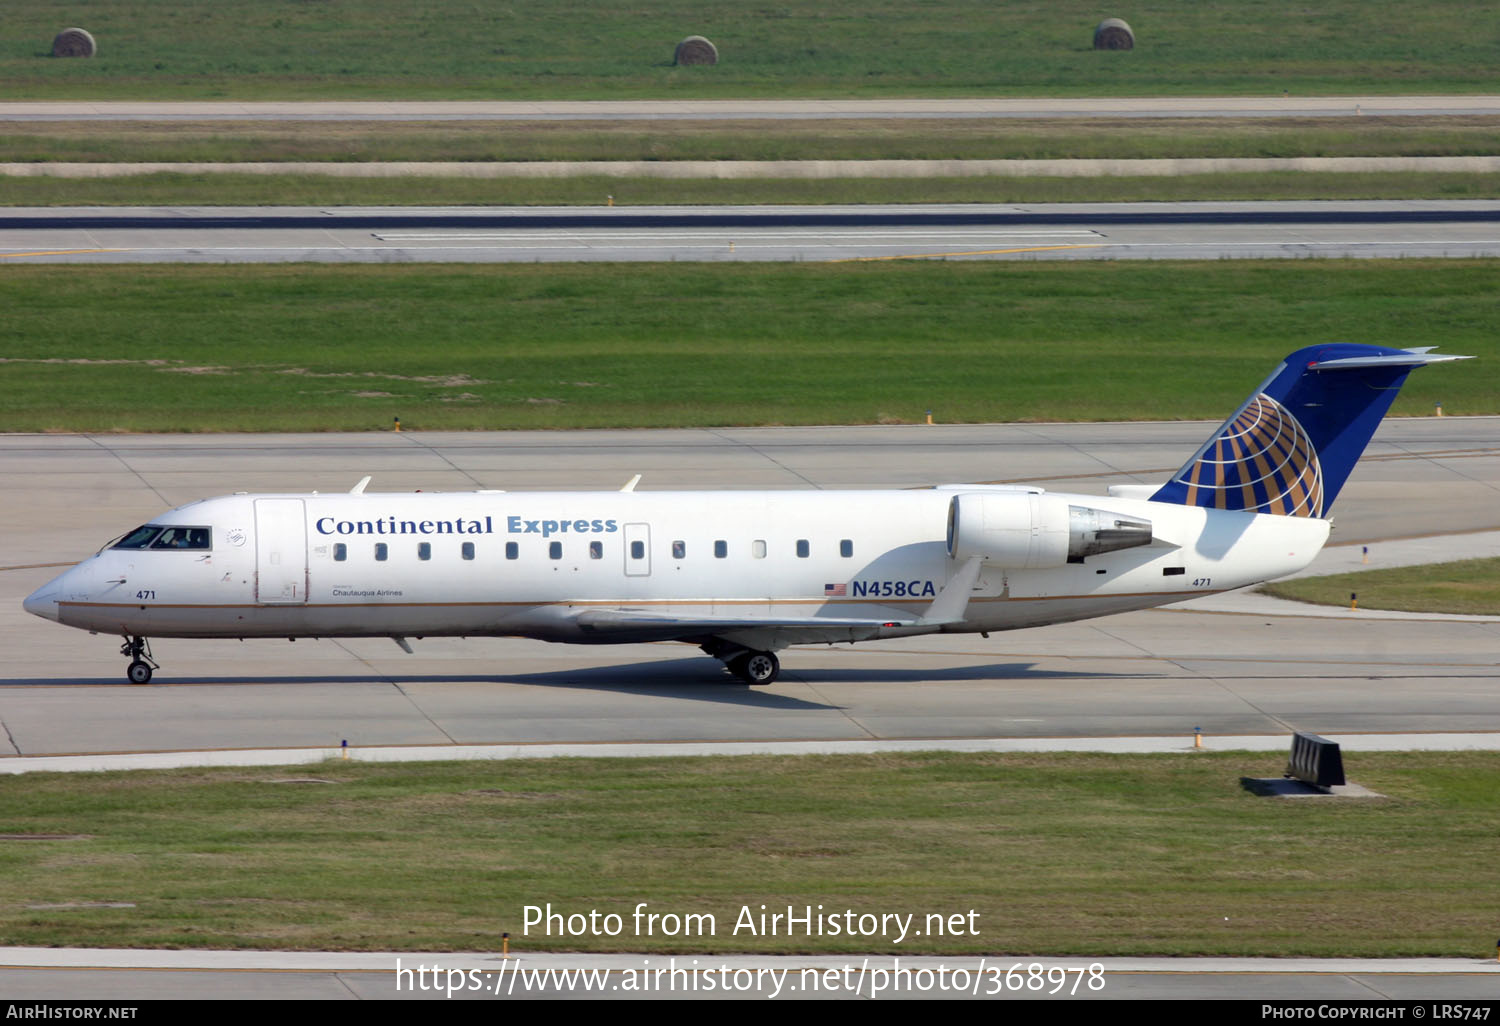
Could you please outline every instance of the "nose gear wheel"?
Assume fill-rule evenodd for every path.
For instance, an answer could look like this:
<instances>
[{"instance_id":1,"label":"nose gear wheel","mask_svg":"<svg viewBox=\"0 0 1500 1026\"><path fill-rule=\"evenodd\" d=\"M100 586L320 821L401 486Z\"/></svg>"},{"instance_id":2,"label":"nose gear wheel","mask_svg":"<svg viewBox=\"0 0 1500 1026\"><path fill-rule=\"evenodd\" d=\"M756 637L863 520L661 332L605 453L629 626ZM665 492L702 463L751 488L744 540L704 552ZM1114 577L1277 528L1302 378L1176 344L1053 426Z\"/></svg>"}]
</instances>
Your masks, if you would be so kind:
<instances>
[{"instance_id":1,"label":"nose gear wheel","mask_svg":"<svg viewBox=\"0 0 1500 1026\"><path fill-rule=\"evenodd\" d=\"M127 680L133 684L146 684L151 680L153 673L159 666L152 657L148 640L138 635L127 639L121 647L120 654L129 657L131 661L127 669Z\"/></svg>"}]
</instances>

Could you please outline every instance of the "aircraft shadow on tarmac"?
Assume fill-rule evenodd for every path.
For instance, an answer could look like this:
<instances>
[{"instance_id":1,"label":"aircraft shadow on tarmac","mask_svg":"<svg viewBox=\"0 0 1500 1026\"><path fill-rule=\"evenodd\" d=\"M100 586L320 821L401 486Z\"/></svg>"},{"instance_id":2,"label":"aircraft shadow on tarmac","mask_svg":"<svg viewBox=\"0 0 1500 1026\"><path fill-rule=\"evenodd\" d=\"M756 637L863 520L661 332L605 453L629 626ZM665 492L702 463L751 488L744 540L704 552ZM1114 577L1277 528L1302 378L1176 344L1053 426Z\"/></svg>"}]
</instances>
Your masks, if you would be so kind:
<instances>
[{"instance_id":1,"label":"aircraft shadow on tarmac","mask_svg":"<svg viewBox=\"0 0 1500 1026\"><path fill-rule=\"evenodd\" d=\"M970 666L918 669L884 668L822 668L806 671L783 671L784 677L800 683L817 684L867 683L893 683L1020 682L1060 680L1158 680L1167 677L1161 673L1103 673L1036 669L1033 663L997 663Z\"/></svg>"},{"instance_id":2,"label":"aircraft shadow on tarmac","mask_svg":"<svg viewBox=\"0 0 1500 1026\"><path fill-rule=\"evenodd\" d=\"M268 676L246 675L174 677L161 674L149 685L132 685L119 678L0 678L0 689L36 687L92 687L131 688L304 685L413 685L436 684L486 685L534 685L573 691L587 690L647 697L664 697L777 709L837 709L832 703L809 701L776 691L778 686L868 684L930 684L984 682L1003 683L1093 679L1114 681L1161 678L1163 674L1110 674L1039 670L1031 663L998 663L938 668L816 668L784 672L781 682L768 688L750 687L705 658L687 658L646 663L628 663L556 671L507 674L399 674Z\"/></svg>"}]
</instances>

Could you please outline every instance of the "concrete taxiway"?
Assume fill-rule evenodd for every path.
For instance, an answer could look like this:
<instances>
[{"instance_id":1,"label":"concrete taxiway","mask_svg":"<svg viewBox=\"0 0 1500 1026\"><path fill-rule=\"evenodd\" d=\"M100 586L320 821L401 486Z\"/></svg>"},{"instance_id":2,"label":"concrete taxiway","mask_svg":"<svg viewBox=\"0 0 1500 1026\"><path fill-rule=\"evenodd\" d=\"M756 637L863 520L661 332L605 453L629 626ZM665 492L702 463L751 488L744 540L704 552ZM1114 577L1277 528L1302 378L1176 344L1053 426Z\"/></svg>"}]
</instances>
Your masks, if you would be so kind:
<instances>
[{"instance_id":1,"label":"concrete taxiway","mask_svg":"<svg viewBox=\"0 0 1500 1026\"><path fill-rule=\"evenodd\" d=\"M291 262L823 261L913 259L1015 260L1194 259L1318 257L1484 257L1500 255L1500 201L1415 200L1352 202L1215 202L1189 203L760 207L414 208L9 208L0 215L0 263Z\"/></svg>"},{"instance_id":2,"label":"concrete taxiway","mask_svg":"<svg viewBox=\"0 0 1500 1026\"><path fill-rule=\"evenodd\" d=\"M873 1000L896 998L1034 1000L1209 999L1218 1000L1490 1003L1500 1000L1500 965L1492 959L1240 959L943 957L867 955L796 956L591 954L532 953L518 941L510 959L493 952L388 952L164 951L0 948L0 992L36 1000L146 1001L161 998L315 1000L495 1000L573 997L672 999L719 998Z\"/></svg>"},{"instance_id":3,"label":"concrete taxiway","mask_svg":"<svg viewBox=\"0 0 1500 1026\"><path fill-rule=\"evenodd\" d=\"M1281 736L1299 728L1334 735L1499 732L1500 622L1403 618L1311 609L1287 616L1196 604L994 636L943 636L848 647L799 646L783 654L783 678L771 688L753 690L729 681L716 662L681 644L579 647L509 639L427 639L410 656L386 640L160 641L155 650L164 667L148 687L126 685L116 642L38 621L22 612L18 600L68 562L170 506L203 496L240 490L343 490L373 472L372 489L615 488L640 471L643 487L918 487L944 481L1033 480L1054 489L1100 492L1110 483L1162 479L1210 433L1206 422L1119 425L923 426L461 435L241 436L6 436L0 439L1 502L9 525L0 575L14 601L0 605L0 635L10 655L0 689L5 749L13 756L223 749L310 749L558 743L788 741L1104 737ZM1387 421L1335 507L1338 543L1371 545L1371 565L1381 566L1382 538L1452 534L1442 552L1478 554L1500 490L1500 418L1444 418Z\"/></svg>"}]
</instances>

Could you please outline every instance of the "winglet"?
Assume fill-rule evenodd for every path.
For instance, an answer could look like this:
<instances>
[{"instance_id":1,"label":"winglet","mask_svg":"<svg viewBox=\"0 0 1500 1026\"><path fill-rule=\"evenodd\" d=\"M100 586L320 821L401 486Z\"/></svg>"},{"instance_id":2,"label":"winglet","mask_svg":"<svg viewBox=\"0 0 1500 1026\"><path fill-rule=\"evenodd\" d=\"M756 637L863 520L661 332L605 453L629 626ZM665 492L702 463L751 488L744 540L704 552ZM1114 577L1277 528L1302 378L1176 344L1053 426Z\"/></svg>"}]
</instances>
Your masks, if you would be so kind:
<instances>
[{"instance_id":1,"label":"winglet","mask_svg":"<svg viewBox=\"0 0 1500 1026\"><path fill-rule=\"evenodd\" d=\"M956 623L962 621L974 586L978 579L982 566L982 557L975 555L956 571L924 613L915 623L922 625Z\"/></svg>"},{"instance_id":2,"label":"winglet","mask_svg":"<svg viewBox=\"0 0 1500 1026\"><path fill-rule=\"evenodd\" d=\"M619 490L626 493L634 491L636 486L641 479L642 475L640 474L636 474Z\"/></svg>"},{"instance_id":3,"label":"winglet","mask_svg":"<svg viewBox=\"0 0 1500 1026\"><path fill-rule=\"evenodd\" d=\"M362 495L366 487L372 479L371 475L366 475L350 490L350 494L358 495Z\"/></svg>"}]
</instances>

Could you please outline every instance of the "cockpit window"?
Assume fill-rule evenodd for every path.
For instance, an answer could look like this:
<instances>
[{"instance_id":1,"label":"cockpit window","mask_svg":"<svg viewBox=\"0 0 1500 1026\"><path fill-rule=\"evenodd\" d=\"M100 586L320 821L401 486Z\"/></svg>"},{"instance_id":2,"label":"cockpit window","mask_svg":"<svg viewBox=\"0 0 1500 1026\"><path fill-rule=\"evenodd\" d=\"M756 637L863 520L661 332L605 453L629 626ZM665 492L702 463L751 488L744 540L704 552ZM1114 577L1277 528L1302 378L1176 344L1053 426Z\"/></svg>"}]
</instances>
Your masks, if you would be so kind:
<instances>
[{"instance_id":1,"label":"cockpit window","mask_svg":"<svg viewBox=\"0 0 1500 1026\"><path fill-rule=\"evenodd\" d=\"M151 549L186 549L205 550L211 548L211 535L209 527L192 527L173 526L165 528L162 532L151 544Z\"/></svg>"},{"instance_id":2,"label":"cockpit window","mask_svg":"<svg viewBox=\"0 0 1500 1026\"><path fill-rule=\"evenodd\" d=\"M211 550L211 529L207 527L148 525L140 527L129 533L112 547L119 549L172 549Z\"/></svg>"},{"instance_id":3,"label":"cockpit window","mask_svg":"<svg viewBox=\"0 0 1500 1026\"><path fill-rule=\"evenodd\" d=\"M159 535L162 530L161 526L148 524L137 528L127 534L112 546L113 548L128 549L137 549L146 548Z\"/></svg>"}]
</instances>

